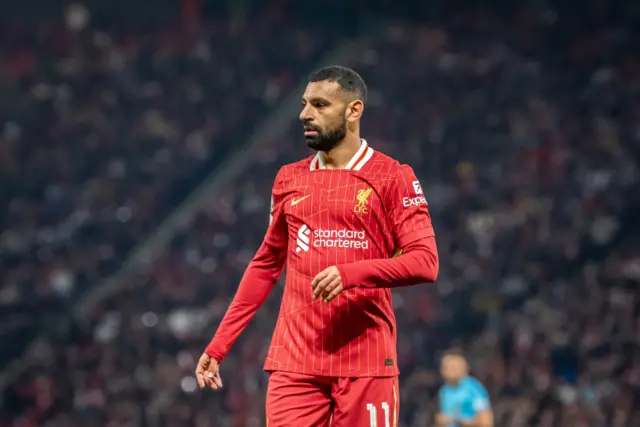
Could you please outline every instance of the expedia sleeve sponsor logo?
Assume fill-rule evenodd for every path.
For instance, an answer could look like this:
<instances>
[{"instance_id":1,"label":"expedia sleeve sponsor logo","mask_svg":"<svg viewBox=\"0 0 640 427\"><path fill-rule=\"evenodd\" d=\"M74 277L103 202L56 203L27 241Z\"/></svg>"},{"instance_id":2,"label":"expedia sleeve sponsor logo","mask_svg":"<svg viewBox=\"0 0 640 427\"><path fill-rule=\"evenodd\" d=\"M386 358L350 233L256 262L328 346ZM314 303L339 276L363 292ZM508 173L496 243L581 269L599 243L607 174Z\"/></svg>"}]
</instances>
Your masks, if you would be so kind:
<instances>
[{"instance_id":1,"label":"expedia sleeve sponsor logo","mask_svg":"<svg viewBox=\"0 0 640 427\"><path fill-rule=\"evenodd\" d=\"M412 185L413 189L416 196L414 197L403 197L402 200L403 207L407 208L414 206L426 205L427 202L424 196L422 186L418 180L413 180Z\"/></svg>"},{"instance_id":2,"label":"expedia sleeve sponsor logo","mask_svg":"<svg viewBox=\"0 0 640 427\"><path fill-rule=\"evenodd\" d=\"M412 185L416 194L418 195L423 194L423 191L420 182L417 180L416 180L412 182Z\"/></svg>"},{"instance_id":3,"label":"expedia sleeve sponsor logo","mask_svg":"<svg viewBox=\"0 0 640 427\"><path fill-rule=\"evenodd\" d=\"M418 206L423 204L426 205L427 203L426 199L422 196L417 196L419 197L404 197L402 200L403 205L405 208L413 206Z\"/></svg>"},{"instance_id":4,"label":"expedia sleeve sponsor logo","mask_svg":"<svg viewBox=\"0 0 640 427\"><path fill-rule=\"evenodd\" d=\"M369 241L364 231L351 230L347 229L319 229L311 231L307 225L303 224L298 231L296 242L296 252L300 253L301 251L308 252L311 246L318 248L334 248L357 249L369 249Z\"/></svg>"}]
</instances>

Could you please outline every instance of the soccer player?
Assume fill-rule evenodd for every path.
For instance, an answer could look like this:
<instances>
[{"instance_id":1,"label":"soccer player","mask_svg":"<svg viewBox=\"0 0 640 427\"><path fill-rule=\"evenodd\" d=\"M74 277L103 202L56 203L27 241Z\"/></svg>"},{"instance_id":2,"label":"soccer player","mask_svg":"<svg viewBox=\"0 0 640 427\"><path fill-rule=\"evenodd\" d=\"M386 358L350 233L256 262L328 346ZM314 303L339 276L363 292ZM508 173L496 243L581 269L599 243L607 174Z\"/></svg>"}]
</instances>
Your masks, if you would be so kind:
<instances>
[{"instance_id":1,"label":"soccer player","mask_svg":"<svg viewBox=\"0 0 640 427\"><path fill-rule=\"evenodd\" d=\"M441 374L445 382L439 391L440 412L437 416L437 427L494 427L493 416L488 393L481 383L470 375L468 364L462 352L456 349L446 351L441 362Z\"/></svg>"},{"instance_id":2,"label":"soccer player","mask_svg":"<svg viewBox=\"0 0 640 427\"><path fill-rule=\"evenodd\" d=\"M270 374L266 402L268 427L317 426L360 426L364 425L388 427L397 425L399 407L396 327L391 298L391 288L435 281L438 273L438 259L433 228L423 190L412 169L375 150L360 135L360 122L366 101L367 89L361 77L351 69L333 66L314 71L303 95L300 119L303 124L306 143L316 154L280 169L273 184L270 221L264 241L247 268L236 294L215 335L199 361L196 374L200 387L208 386L215 390L222 387L219 366L233 343L269 295L286 264L286 281L279 315L264 368Z\"/></svg>"}]
</instances>

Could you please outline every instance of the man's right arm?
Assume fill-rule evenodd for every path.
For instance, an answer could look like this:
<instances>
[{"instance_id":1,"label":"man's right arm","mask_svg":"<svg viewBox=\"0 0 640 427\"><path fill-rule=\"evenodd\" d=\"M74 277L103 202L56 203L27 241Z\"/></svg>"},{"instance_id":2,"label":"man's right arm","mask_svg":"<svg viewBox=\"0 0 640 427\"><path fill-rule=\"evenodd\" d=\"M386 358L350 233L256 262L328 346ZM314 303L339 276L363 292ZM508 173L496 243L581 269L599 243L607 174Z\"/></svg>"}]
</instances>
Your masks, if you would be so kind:
<instances>
[{"instance_id":1,"label":"man's right arm","mask_svg":"<svg viewBox=\"0 0 640 427\"><path fill-rule=\"evenodd\" d=\"M252 319L259 308L265 301L280 277L286 261L288 237L287 227L282 207L282 195L281 186L283 171L281 170L276 178L273 189L270 222L264 241L248 266L244 274L231 304L221 322L212 340L205 350L205 353L220 363L226 355L237 338Z\"/></svg>"},{"instance_id":2,"label":"man's right arm","mask_svg":"<svg viewBox=\"0 0 640 427\"><path fill-rule=\"evenodd\" d=\"M439 412L436 416L436 426L439 427L448 427L455 421L451 418L446 416Z\"/></svg>"},{"instance_id":3,"label":"man's right arm","mask_svg":"<svg viewBox=\"0 0 640 427\"><path fill-rule=\"evenodd\" d=\"M445 414L445 409L444 411L445 404L444 404L446 397L444 390L441 388L439 391L438 395L439 407L439 411L436 415L436 427L449 427L453 419Z\"/></svg>"}]
</instances>

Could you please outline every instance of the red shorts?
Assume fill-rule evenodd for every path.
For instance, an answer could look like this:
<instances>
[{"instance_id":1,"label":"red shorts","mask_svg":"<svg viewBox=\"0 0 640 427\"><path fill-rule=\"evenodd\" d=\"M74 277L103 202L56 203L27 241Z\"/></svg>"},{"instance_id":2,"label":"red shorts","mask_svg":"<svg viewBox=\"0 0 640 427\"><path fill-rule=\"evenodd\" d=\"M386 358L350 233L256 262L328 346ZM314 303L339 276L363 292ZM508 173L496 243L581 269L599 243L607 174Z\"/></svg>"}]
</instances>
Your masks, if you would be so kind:
<instances>
[{"instance_id":1,"label":"red shorts","mask_svg":"<svg viewBox=\"0 0 640 427\"><path fill-rule=\"evenodd\" d=\"M399 408L398 377L366 377L346 378L315 376L277 371L270 373L266 402L267 427L397 427Z\"/></svg>"}]
</instances>

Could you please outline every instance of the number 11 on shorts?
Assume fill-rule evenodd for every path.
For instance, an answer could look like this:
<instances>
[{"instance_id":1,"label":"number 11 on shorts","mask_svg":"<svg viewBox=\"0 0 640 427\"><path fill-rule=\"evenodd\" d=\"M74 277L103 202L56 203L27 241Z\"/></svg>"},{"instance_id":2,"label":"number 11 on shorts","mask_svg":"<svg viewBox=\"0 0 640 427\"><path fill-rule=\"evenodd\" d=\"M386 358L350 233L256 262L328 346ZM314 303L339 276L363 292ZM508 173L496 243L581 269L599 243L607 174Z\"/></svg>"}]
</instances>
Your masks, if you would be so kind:
<instances>
[{"instance_id":1,"label":"number 11 on shorts","mask_svg":"<svg viewBox=\"0 0 640 427\"><path fill-rule=\"evenodd\" d=\"M367 403L367 409L369 413L370 421L370 427L378 427L377 410L376 406L372 403ZM390 408L388 402L381 402L381 406L383 410L384 414L385 423L384 427L390 427Z\"/></svg>"}]
</instances>

